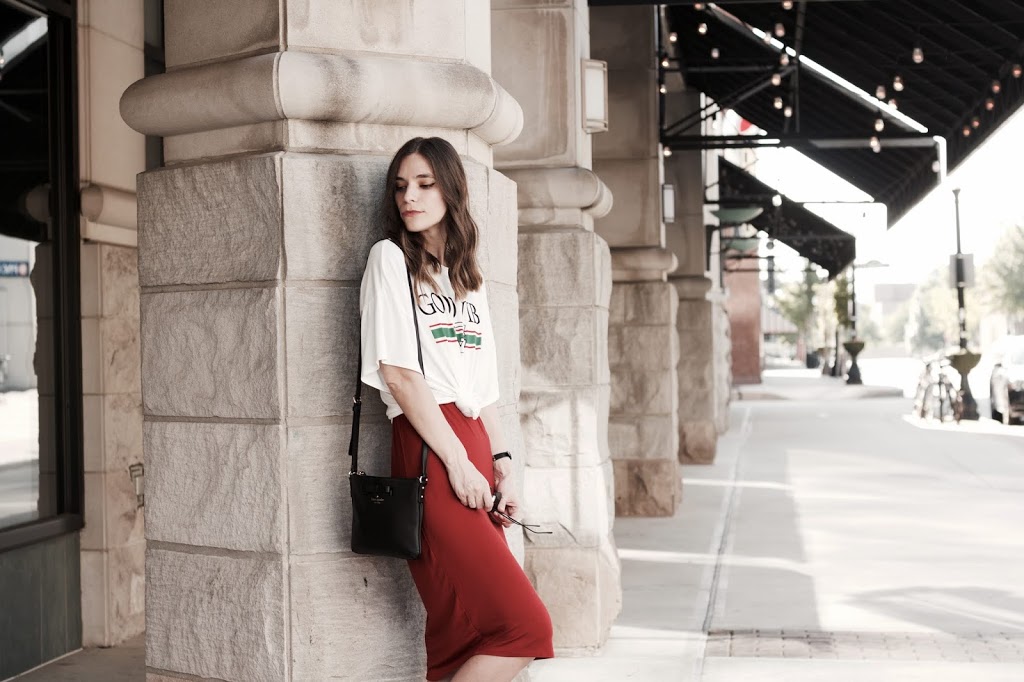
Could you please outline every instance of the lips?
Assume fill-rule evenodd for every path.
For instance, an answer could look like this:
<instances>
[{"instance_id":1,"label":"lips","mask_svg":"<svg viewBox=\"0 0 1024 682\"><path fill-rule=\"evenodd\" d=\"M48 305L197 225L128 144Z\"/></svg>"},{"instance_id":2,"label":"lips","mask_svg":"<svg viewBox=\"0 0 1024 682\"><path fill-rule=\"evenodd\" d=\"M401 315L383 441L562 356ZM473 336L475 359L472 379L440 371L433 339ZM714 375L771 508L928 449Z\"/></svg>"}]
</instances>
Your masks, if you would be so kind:
<instances>
[{"instance_id":1,"label":"lips","mask_svg":"<svg viewBox=\"0 0 1024 682\"><path fill-rule=\"evenodd\" d=\"M409 210L408 211L404 211L401 213L402 217L411 217L423 213L423 211Z\"/></svg>"}]
</instances>

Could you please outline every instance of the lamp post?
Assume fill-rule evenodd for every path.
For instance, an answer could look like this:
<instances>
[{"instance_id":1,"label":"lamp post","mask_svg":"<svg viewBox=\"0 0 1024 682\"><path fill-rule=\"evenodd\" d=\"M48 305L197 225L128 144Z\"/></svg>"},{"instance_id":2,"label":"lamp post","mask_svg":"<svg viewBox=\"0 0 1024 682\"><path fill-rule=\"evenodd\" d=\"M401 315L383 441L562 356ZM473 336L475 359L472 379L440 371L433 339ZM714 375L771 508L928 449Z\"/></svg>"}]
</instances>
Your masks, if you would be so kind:
<instances>
[{"instance_id":1,"label":"lamp post","mask_svg":"<svg viewBox=\"0 0 1024 682\"><path fill-rule=\"evenodd\" d=\"M864 342L859 339L857 333L856 281L856 272L857 264L852 261L851 266L850 295L851 310L849 317L852 339L843 344L844 349L848 352L851 358L851 363L846 380L848 385L858 385L863 384L857 359L859 354L864 349Z\"/></svg>"},{"instance_id":2,"label":"lamp post","mask_svg":"<svg viewBox=\"0 0 1024 682\"><path fill-rule=\"evenodd\" d=\"M961 419L978 420L979 416L976 401L971 392L967 374L978 364L981 356L968 350L967 339L965 300L966 277L964 263L964 255L961 248L959 188L953 188L955 207L956 244L955 267L954 272L957 291L959 332L959 352L949 356L950 364L960 373L960 391L963 408Z\"/></svg>"}]
</instances>

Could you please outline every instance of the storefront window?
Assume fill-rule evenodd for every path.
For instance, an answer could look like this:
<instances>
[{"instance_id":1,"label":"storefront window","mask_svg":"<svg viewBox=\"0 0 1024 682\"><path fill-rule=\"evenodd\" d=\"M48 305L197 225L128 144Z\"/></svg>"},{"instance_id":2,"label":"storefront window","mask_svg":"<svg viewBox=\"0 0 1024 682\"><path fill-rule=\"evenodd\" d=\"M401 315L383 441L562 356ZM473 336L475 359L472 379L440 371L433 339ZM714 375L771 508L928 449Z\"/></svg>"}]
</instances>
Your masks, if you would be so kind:
<instances>
[{"instance_id":1,"label":"storefront window","mask_svg":"<svg viewBox=\"0 0 1024 682\"><path fill-rule=\"evenodd\" d=\"M68 207L74 174L73 115L67 113L73 100L68 71L73 62L60 59L73 47L68 24L47 15L43 5L0 0L0 531L80 511L80 500L73 477L80 477L80 365L72 349L80 348L77 297L78 293L77 230Z\"/></svg>"}]
</instances>

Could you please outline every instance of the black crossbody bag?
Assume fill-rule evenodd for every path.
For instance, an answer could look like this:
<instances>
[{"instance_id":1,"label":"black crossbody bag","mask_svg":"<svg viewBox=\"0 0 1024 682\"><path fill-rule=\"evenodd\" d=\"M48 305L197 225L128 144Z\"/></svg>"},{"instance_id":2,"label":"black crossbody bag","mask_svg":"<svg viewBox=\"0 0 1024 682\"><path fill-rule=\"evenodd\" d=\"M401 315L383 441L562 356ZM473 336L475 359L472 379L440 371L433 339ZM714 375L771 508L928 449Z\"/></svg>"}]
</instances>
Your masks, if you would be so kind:
<instances>
[{"instance_id":1,"label":"black crossbody bag","mask_svg":"<svg viewBox=\"0 0 1024 682\"><path fill-rule=\"evenodd\" d=\"M352 429L349 450L351 465L349 476L352 510L351 548L354 553L408 559L420 558L428 453L428 445L423 441L421 453L421 475L416 478L401 478L370 476L358 469L358 442L361 400L361 354L360 350L353 404ZM424 372L422 350L411 275L407 271L420 370Z\"/></svg>"}]
</instances>

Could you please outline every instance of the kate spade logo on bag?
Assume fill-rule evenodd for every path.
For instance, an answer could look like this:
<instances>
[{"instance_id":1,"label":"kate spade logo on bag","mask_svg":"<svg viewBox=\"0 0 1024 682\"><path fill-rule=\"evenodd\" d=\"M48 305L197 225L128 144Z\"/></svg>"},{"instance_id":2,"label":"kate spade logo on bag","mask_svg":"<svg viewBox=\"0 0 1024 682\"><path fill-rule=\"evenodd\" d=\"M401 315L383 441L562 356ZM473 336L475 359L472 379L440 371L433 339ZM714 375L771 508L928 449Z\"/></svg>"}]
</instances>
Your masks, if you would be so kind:
<instances>
[{"instance_id":1,"label":"kate spade logo on bag","mask_svg":"<svg viewBox=\"0 0 1024 682\"><path fill-rule=\"evenodd\" d=\"M375 504L381 504L384 500L384 498L378 495L375 495L370 498L371 502Z\"/></svg>"}]
</instances>

